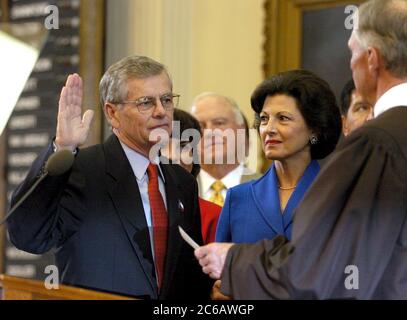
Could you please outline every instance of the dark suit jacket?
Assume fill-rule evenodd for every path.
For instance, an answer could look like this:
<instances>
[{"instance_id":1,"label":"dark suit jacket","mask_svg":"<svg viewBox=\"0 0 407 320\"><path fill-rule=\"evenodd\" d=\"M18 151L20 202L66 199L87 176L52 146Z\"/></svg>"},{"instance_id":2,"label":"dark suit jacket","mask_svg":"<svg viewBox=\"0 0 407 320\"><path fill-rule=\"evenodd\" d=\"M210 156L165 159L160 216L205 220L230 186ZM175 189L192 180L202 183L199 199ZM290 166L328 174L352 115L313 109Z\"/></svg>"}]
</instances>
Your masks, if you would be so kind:
<instances>
[{"instance_id":1,"label":"dark suit jacket","mask_svg":"<svg viewBox=\"0 0 407 320\"><path fill-rule=\"evenodd\" d=\"M48 177L40 183L37 189L14 213L8 220L8 228L11 242L19 249L37 254L54 250L57 264L62 282L67 284L123 294L158 298L157 287L147 224L136 179L119 141L115 136L111 136L105 143L81 150L77 156L70 172L58 177ZM178 165L161 165L165 180L169 224L168 243L163 284L159 299L204 299L209 296L210 280L202 271L193 254L192 248L179 236L178 225L182 226L198 243L202 242L197 183L194 178ZM47 159L52 152L51 144L34 163L27 178L14 194L12 204L16 202L33 183Z\"/></svg>"},{"instance_id":2,"label":"dark suit jacket","mask_svg":"<svg viewBox=\"0 0 407 320\"><path fill-rule=\"evenodd\" d=\"M292 243L288 243L280 237L269 241L262 241L252 245L235 245L229 252L222 275L222 292L235 298L248 299L400 299L407 299L407 145L406 139L407 107L396 107L385 112L348 136L321 171L314 183L295 212Z\"/></svg>"}]
</instances>

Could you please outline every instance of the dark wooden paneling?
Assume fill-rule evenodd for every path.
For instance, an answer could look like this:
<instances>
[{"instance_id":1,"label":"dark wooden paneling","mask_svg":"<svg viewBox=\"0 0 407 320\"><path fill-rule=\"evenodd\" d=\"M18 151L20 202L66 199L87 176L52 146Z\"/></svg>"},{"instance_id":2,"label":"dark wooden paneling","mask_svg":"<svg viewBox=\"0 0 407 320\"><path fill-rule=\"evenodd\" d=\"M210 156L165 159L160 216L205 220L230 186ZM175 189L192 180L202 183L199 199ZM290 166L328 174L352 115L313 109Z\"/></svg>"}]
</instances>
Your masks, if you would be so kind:
<instances>
[{"instance_id":1,"label":"dark wooden paneling","mask_svg":"<svg viewBox=\"0 0 407 320\"><path fill-rule=\"evenodd\" d=\"M7 168L7 185L2 194L6 193L10 194L24 178L36 155L52 138L55 134L59 95L69 73L78 73L84 78L84 108L93 108L96 114L89 139L88 144L100 143L101 135L101 114L98 102L98 83L103 69L104 7L104 0L22 0L15 2L11 2L10 13L10 22L39 22L45 26L47 15L44 6L55 5L59 12L59 28L50 30L48 38L41 52L37 63L10 119L7 130L7 160L4 160ZM41 256L34 256L17 250L6 240L5 272L15 276L41 279L45 279L44 268L50 264L54 264L53 254L49 253ZM32 123L26 121L27 117L31 119Z\"/></svg>"},{"instance_id":2,"label":"dark wooden paneling","mask_svg":"<svg viewBox=\"0 0 407 320\"><path fill-rule=\"evenodd\" d=\"M304 12L303 19L303 32L302 44L301 67L314 72L328 82L338 98L342 89L345 84L352 76L350 68L350 53L347 47L347 43L352 30L347 30L344 25L344 18L346 17L344 13L345 6Z\"/></svg>"},{"instance_id":3,"label":"dark wooden paneling","mask_svg":"<svg viewBox=\"0 0 407 320\"><path fill-rule=\"evenodd\" d=\"M303 34L303 20L307 19L306 15L321 12L322 15L331 14L335 14L335 21L342 20L340 25L337 24L338 32L345 31L344 23L347 16L343 11L344 6L351 4L360 4L364 0L267 0L265 4L266 16L265 22L264 65L264 73L266 77L282 71L299 68L302 64ZM322 23L326 22L326 18L322 21L315 21L315 27L314 31L317 32L325 26ZM335 42L336 32L331 36ZM326 9L338 9L331 11ZM346 47L342 49L346 50Z\"/></svg>"},{"instance_id":4,"label":"dark wooden paneling","mask_svg":"<svg viewBox=\"0 0 407 320\"><path fill-rule=\"evenodd\" d=\"M6 210L6 181L5 177L6 175L5 171L6 163L6 135L4 132L0 137L0 220L4 217ZM4 272L4 252L5 230L5 226L0 226L0 273ZM0 0L0 7L1 15L0 22L7 22L8 18L8 0Z\"/></svg>"},{"instance_id":5,"label":"dark wooden paneling","mask_svg":"<svg viewBox=\"0 0 407 320\"><path fill-rule=\"evenodd\" d=\"M0 0L0 22L7 22L8 20L8 0Z\"/></svg>"}]
</instances>

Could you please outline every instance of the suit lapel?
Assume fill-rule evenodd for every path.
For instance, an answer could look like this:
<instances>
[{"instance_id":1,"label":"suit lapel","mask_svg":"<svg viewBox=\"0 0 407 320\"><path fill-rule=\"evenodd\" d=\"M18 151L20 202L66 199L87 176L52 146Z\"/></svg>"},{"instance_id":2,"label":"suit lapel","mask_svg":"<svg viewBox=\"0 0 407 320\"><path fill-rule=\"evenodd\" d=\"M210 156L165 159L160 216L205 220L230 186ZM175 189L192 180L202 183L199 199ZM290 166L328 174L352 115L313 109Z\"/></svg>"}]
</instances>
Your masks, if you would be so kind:
<instances>
[{"instance_id":1,"label":"suit lapel","mask_svg":"<svg viewBox=\"0 0 407 320\"><path fill-rule=\"evenodd\" d=\"M143 268L145 274L149 281L154 292L157 292L157 285L153 275L155 271L152 257L149 233L138 185L136 179L126 156L118 140L115 136L111 136L104 144L104 149L106 156L106 178L108 191L120 220L131 244Z\"/></svg>"},{"instance_id":2,"label":"suit lapel","mask_svg":"<svg viewBox=\"0 0 407 320\"><path fill-rule=\"evenodd\" d=\"M284 227L285 231L289 227L293 220L292 219L293 213L295 209L298 205L302 199L304 195L314 181L320 170L320 166L316 160L312 160L306 169L296 188L288 201L283 215Z\"/></svg>"},{"instance_id":3,"label":"suit lapel","mask_svg":"<svg viewBox=\"0 0 407 320\"><path fill-rule=\"evenodd\" d=\"M178 183L174 175L170 165L165 165L161 164L160 166L164 175L168 217L168 224L169 228L168 232L167 253L165 264L164 279L162 290L163 295L171 285L173 276L175 274L175 270L182 245L182 240L178 230L178 226L180 223L181 214L180 209L180 199L178 195Z\"/></svg>"},{"instance_id":4,"label":"suit lapel","mask_svg":"<svg viewBox=\"0 0 407 320\"><path fill-rule=\"evenodd\" d=\"M313 159L307 168L299 182L298 186L291 196L287 204L283 214L281 213L280 200L278 189L278 180L275 170L274 163L262 178L252 184L252 194L257 207L267 224L276 232L283 235L292 223L292 218L293 212L312 183L319 171L319 163Z\"/></svg>"},{"instance_id":5,"label":"suit lapel","mask_svg":"<svg viewBox=\"0 0 407 320\"><path fill-rule=\"evenodd\" d=\"M263 177L258 180L251 185L252 191L252 195L255 203L257 207L267 224L271 229L278 234L284 234L284 229L283 222L281 212L279 195L277 187L278 183L274 168L274 165L272 165L269 170L265 173Z\"/></svg>"},{"instance_id":6,"label":"suit lapel","mask_svg":"<svg viewBox=\"0 0 407 320\"><path fill-rule=\"evenodd\" d=\"M202 185L202 179L200 174L199 173L197 177L196 180L197 178L198 187L199 197L204 198L204 191Z\"/></svg>"}]
</instances>

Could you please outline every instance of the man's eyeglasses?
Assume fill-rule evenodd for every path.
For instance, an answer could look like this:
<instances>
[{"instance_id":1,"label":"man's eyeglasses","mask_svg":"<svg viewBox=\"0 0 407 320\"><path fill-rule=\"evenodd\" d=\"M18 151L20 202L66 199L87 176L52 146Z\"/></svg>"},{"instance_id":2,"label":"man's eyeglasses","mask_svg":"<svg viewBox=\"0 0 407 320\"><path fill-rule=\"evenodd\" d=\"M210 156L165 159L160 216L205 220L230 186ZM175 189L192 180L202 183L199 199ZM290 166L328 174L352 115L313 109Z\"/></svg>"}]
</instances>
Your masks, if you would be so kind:
<instances>
[{"instance_id":1,"label":"man's eyeglasses","mask_svg":"<svg viewBox=\"0 0 407 320\"><path fill-rule=\"evenodd\" d=\"M178 106L179 99L180 95L169 93L171 94L166 94L156 98L156 97L147 96L138 98L137 100L131 101L123 101L116 104L132 104L136 106L140 113L152 113L157 104L157 98L160 100L161 104L165 110L172 110L173 108Z\"/></svg>"}]
</instances>

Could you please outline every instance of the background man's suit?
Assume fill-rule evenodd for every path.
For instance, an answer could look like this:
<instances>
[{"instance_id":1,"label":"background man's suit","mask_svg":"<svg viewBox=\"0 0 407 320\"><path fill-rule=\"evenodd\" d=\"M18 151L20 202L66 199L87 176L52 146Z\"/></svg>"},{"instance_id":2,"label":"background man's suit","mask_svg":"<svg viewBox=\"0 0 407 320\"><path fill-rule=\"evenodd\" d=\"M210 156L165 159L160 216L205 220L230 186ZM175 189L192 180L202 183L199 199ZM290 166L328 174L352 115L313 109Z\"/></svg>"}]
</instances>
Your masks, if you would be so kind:
<instances>
[{"instance_id":1,"label":"background man's suit","mask_svg":"<svg viewBox=\"0 0 407 320\"><path fill-rule=\"evenodd\" d=\"M60 177L48 177L39 185L37 189L8 220L8 227L11 241L19 249L33 253L43 253L51 249L55 250L56 261L62 281L67 284L129 295L148 296L154 299L158 298L154 267L147 224L137 182L130 165L116 136L112 136L103 144L81 150L76 157L72 170ZM178 231L179 224L196 240L202 244L197 187L195 179L179 166L161 164L161 169L164 174L169 224L168 241L164 278L159 299L179 299L208 298L211 284L208 277L204 275L193 255L193 250L181 238ZM12 204L16 202L33 183L53 149L49 146L35 162L27 178L13 196Z\"/></svg>"}]
</instances>

